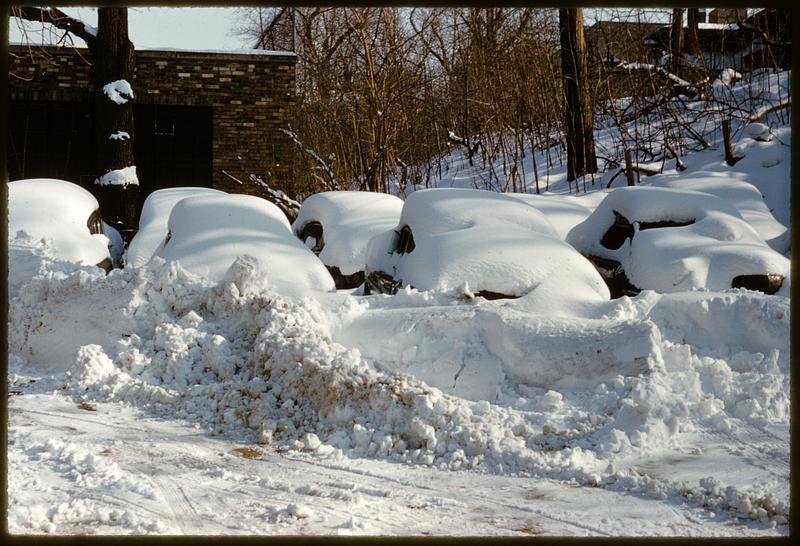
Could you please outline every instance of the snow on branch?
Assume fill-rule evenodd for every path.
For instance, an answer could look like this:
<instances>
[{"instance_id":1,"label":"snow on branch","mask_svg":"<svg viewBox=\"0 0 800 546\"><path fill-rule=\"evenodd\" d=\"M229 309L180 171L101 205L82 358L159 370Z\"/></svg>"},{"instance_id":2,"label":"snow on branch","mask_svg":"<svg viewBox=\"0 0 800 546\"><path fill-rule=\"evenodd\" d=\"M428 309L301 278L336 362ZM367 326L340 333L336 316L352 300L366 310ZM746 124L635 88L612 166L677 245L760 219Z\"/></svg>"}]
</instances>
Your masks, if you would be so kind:
<instances>
[{"instance_id":1,"label":"snow on branch","mask_svg":"<svg viewBox=\"0 0 800 546\"><path fill-rule=\"evenodd\" d=\"M280 131L287 135L300 150L310 156L317 164L319 169L325 172L328 180L322 180L319 176L318 179L326 185L330 189L334 189L338 188L338 184L336 180L335 174L331 166L324 160L311 148L305 146L299 138L297 134L292 130L291 125L287 125L288 129L280 128Z\"/></svg>"},{"instance_id":2,"label":"snow on branch","mask_svg":"<svg viewBox=\"0 0 800 546\"><path fill-rule=\"evenodd\" d=\"M129 82L123 79L106 84L103 88L103 91L108 97L112 101L119 105L125 104L130 99L134 98L132 88Z\"/></svg>"},{"instance_id":3,"label":"snow on branch","mask_svg":"<svg viewBox=\"0 0 800 546\"><path fill-rule=\"evenodd\" d=\"M122 131L116 131L110 135L109 138L111 140L120 140L122 141L131 139L129 133Z\"/></svg>"},{"instance_id":4,"label":"snow on branch","mask_svg":"<svg viewBox=\"0 0 800 546\"><path fill-rule=\"evenodd\" d=\"M69 16L57 8L53 7L12 7L10 15L25 20L50 24L62 30L69 32L82 39L91 47L96 42L97 29Z\"/></svg>"},{"instance_id":5,"label":"snow on branch","mask_svg":"<svg viewBox=\"0 0 800 546\"><path fill-rule=\"evenodd\" d=\"M138 177L137 175L135 166L129 166L124 168L112 170L94 180L94 184L102 186L117 185L123 186L134 185L139 185Z\"/></svg>"},{"instance_id":6,"label":"snow on branch","mask_svg":"<svg viewBox=\"0 0 800 546\"><path fill-rule=\"evenodd\" d=\"M480 140L470 143L469 139L456 135L452 130L448 130L448 139L449 141L466 147L470 156L474 155L477 151L480 145Z\"/></svg>"}]
</instances>

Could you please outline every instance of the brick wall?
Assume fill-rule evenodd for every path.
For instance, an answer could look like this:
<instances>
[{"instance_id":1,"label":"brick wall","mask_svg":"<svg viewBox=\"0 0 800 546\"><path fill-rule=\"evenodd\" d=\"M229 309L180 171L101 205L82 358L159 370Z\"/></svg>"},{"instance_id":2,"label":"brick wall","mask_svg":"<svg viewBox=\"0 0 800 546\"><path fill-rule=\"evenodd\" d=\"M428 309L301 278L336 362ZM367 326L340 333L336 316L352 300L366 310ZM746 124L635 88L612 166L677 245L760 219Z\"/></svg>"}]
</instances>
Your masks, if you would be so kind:
<instances>
[{"instance_id":1,"label":"brick wall","mask_svg":"<svg viewBox=\"0 0 800 546\"><path fill-rule=\"evenodd\" d=\"M296 56L291 52L245 53L157 50L136 51L137 63L132 85L136 103L162 105L213 106L213 187L233 192L258 194L258 187L251 184L241 186L225 175L224 171L246 183L249 173L256 173L276 188L291 189L289 177L294 152L291 142L278 128L286 127L294 99ZM9 46L9 96L10 100L40 100L90 102L94 100L90 71L91 56L88 50L75 48Z\"/></svg>"}]
</instances>

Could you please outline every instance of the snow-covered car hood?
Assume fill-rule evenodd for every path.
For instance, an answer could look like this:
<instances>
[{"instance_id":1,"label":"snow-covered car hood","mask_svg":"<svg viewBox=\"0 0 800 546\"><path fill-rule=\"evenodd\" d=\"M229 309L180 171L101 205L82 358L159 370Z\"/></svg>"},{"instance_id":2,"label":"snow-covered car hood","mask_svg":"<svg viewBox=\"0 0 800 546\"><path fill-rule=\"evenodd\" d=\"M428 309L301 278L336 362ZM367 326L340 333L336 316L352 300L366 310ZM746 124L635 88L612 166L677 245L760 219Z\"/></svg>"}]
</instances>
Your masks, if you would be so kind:
<instances>
[{"instance_id":1,"label":"snow-covered car hood","mask_svg":"<svg viewBox=\"0 0 800 546\"><path fill-rule=\"evenodd\" d=\"M91 234L87 223L92 213L99 208L98 202L90 193L74 183L62 180L41 178L8 182L9 214L8 234L12 236L23 230L29 237L50 239L52 249L56 258L81 263L85 265L96 265L110 258L109 240L104 234Z\"/></svg>"},{"instance_id":2,"label":"snow-covered car hood","mask_svg":"<svg viewBox=\"0 0 800 546\"><path fill-rule=\"evenodd\" d=\"M240 194L189 196L177 202L172 209L168 220L169 240L155 254L169 261L178 260L185 269L215 281L220 281L238 256L249 255L259 260L268 284L295 294L312 290L334 290L334 282L323 263L292 234L290 226L284 214L277 206L259 197Z\"/></svg>"},{"instance_id":3,"label":"snow-covered car hood","mask_svg":"<svg viewBox=\"0 0 800 546\"><path fill-rule=\"evenodd\" d=\"M562 241L543 213L515 198L489 191L462 189L431 189L414 192L407 198L397 228L378 235L370 241L367 254L367 270L387 273L402 284L422 290L452 290L467 285L471 292L487 291L513 296L521 296L529 292L564 291L591 299L609 299L609 293L603 280L591 264L574 249ZM409 226L413 232L414 249L404 254L395 252L398 234L404 226Z\"/></svg>"},{"instance_id":4,"label":"snow-covered car hood","mask_svg":"<svg viewBox=\"0 0 800 546\"><path fill-rule=\"evenodd\" d=\"M152 193L146 198L141 212L138 231L131 241L127 251L127 265L135 267L143 266L150 261L164 241L168 232L168 221L171 210L178 201L187 197L201 195L224 195L225 192L211 188L195 187L180 187L158 190Z\"/></svg>"},{"instance_id":5,"label":"snow-covered car hood","mask_svg":"<svg viewBox=\"0 0 800 546\"><path fill-rule=\"evenodd\" d=\"M632 284L641 289L652 289L662 293L704 288L712 290L724 290L731 287L732 278L741 275L778 274L785 278L779 293L788 295L790 263L787 259L767 246L756 230L742 218L736 208L714 195L696 191L648 187L627 187L613 190L587 219L568 233L567 241L582 253L618 261ZM633 225L633 237L627 239L617 248L603 242L604 235L615 222L615 211ZM638 223L672 222L686 225L640 229Z\"/></svg>"},{"instance_id":6,"label":"snow-covered car hood","mask_svg":"<svg viewBox=\"0 0 800 546\"><path fill-rule=\"evenodd\" d=\"M322 224L324 244L319 256L325 265L338 268L343 275L350 275L363 270L365 262L365 252L370 239L375 235L390 229L396 225L401 213L404 201L394 196L382 193L353 191L333 191L314 194L303 201L296 220L292 225L293 232L299 236L302 230L309 222L316 221Z\"/></svg>"}]
</instances>

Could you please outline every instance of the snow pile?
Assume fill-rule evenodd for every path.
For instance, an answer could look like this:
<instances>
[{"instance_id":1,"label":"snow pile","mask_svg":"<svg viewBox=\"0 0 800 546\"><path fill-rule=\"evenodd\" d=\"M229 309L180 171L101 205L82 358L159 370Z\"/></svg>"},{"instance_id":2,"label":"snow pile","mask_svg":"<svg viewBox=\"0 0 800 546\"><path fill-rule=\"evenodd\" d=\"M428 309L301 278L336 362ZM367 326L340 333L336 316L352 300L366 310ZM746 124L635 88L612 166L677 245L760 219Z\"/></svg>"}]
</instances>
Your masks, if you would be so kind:
<instances>
[{"instance_id":1,"label":"snow pile","mask_svg":"<svg viewBox=\"0 0 800 546\"><path fill-rule=\"evenodd\" d=\"M258 259L250 262L251 266L258 269L262 282L279 288L281 292L304 293L311 291L329 291L335 289L333 280L321 261L293 235L286 217L277 206L262 198L240 194L189 196L177 202L171 210L168 222L170 238L156 251L156 255L168 261L179 261L187 270L215 281L222 279L230 266L239 256L249 255Z\"/></svg>"},{"instance_id":2,"label":"snow pile","mask_svg":"<svg viewBox=\"0 0 800 546\"><path fill-rule=\"evenodd\" d=\"M143 205L139 220L139 228L128 248L126 258L128 266L137 267L145 265L155 254L164 242L168 232L168 221L171 210L177 202L186 197L207 194L221 195L225 193L211 188L191 187L178 187L158 190L148 195Z\"/></svg>"},{"instance_id":3,"label":"snow pile","mask_svg":"<svg viewBox=\"0 0 800 546\"><path fill-rule=\"evenodd\" d=\"M135 165L124 167L124 168L112 170L109 171L95 180L94 183L101 186L118 185L122 186L133 185L139 185L139 182Z\"/></svg>"},{"instance_id":4,"label":"snow pile","mask_svg":"<svg viewBox=\"0 0 800 546\"><path fill-rule=\"evenodd\" d=\"M790 264L788 260L768 247L756 231L742 219L737 210L721 199L705 193L667 188L643 187L626 187L612 191L586 221L578 225L568 234L567 241L583 253L615 260L621 264L630 282L637 287L653 289L663 293L703 288L718 290L730 289L732 279L739 275L777 274L785 277L779 293L788 296ZM615 222L615 213L623 216L633 227L633 236L624 240L619 248L612 248L603 243L604 235ZM638 223L664 221L688 224L677 227L664 227L639 230Z\"/></svg>"},{"instance_id":5,"label":"snow pile","mask_svg":"<svg viewBox=\"0 0 800 546\"><path fill-rule=\"evenodd\" d=\"M376 234L393 228L399 219L403 203L399 198L387 194L356 191L319 192L304 199L297 218L291 227L297 236L309 222L316 221L322 224L324 245L318 257L329 267L338 267L343 275L350 275L363 270L365 262L365 251L370 238Z\"/></svg>"},{"instance_id":6,"label":"snow pile","mask_svg":"<svg viewBox=\"0 0 800 546\"><path fill-rule=\"evenodd\" d=\"M50 249L50 257L78 262L88 265L95 265L109 257L109 239L104 235L90 233L88 225L89 216L99 208L98 202L91 194L76 184L56 179L30 179L8 182L8 229L9 239L32 240L45 238Z\"/></svg>"},{"instance_id":7,"label":"snow pile","mask_svg":"<svg viewBox=\"0 0 800 546\"><path fill-rule=\"evenodd\" d=\"M447 469L478 468L500 474L520 473L634 491L657 498L679 496L758 519L785 517L787 503L763 493L733 487L720 497L716 489L642 475L625 468L646 453L660 452L700 425L719 431L736 430L743 421L754 426L788 422L788 356L777 349L764 354L731 349L729 357L704 355L682 341L663 340L655 323L647 320L665 297L648 292L643 299L599 303L611 325L575 337L591 323L584 321L568 332L554 322L548 335L543 317L514 321L518 312L488 301L482 314L465 304L419 310L417 318L432 317L413 338L396 340L419 352L419 362L445 348L423 344L442 335L431 327L437 322L454 326L460 340L482 339L491 345L475 363L491 366L492 353L505 362L531 362L528 380L510 371L507 382L501 382L496 402L458 398L413 377L380 370L382 364L332 340L381 317L380 308L350 308L349 323L337 326L315 300L289 300L267 289L250 259L238 259L217 285L189 274L177 264L155 260L145 268L124 270L89 280L81 273L40 280L40 303L49 308L53 300L78 310L90 291L127 293L120 319L107 321L104 337L78 348L64 384L82 401L124 401L158 414L198 423L214 432L329 458L368 456ZM750 295L738 305L781 315L774 332L778 347L788 346L788 302L783 298ZM668 336L679 320L668 305L655 317ZM35 306L18 297L11 305L17 319L36 316ZM604 336L610 339L608 360L596 351ZM58 457L74 449L54 444L45 450ZM362 331L369 352L383 340ZM566 348L577 348L584 355L565 362ZM113 467L101 469L102 479L116 480ZM535 373L536 363L553 368L551 372ZM81 464L95 464L79 454L71 459ZM378 298L390 306L403 306L393 298ZM493 345L484 337L505 332ZM628 350L631 368L620 367ZM645 342L636 355L637 334ZM393 331L408 330L400 320ZM442 379L452 373L441 367ZM601 372L604 360L612 366ZM571 373L577 380L562 380Z\"/></svg>"},{"instance_id":8,"label":"snow pile","mask_svg":"<svg viewBox=\"0 0 800 546\"><path fill-rule=\"evenodd\" d=\"M542 213L512 197L488 191L459 189L434 189L414 192L406 200L397 229L377 235L370 241L367 253L367 270L385 272L404 285L410 285L422 290L452 291L460 288L464 293L484 291L520 296L532 291L567 293L578 299L600 300L609 298L607 287L591 264L561 240L555 230ZM398 234L405 225L411 227L415 248L403 254L396 251Z\"/></svg>"},{"instance_id":9,"label":"snow pile","mask_svg":"<svg viewBox=\"0 0 800 546\"><path fill-rule=\"evenodd\" d=\"M103 87L103 91L111 101L119 105L125 104L130 99L134 98L132 88L129 82L123 79L106 84Z\"/></svg>"}]
</instances>

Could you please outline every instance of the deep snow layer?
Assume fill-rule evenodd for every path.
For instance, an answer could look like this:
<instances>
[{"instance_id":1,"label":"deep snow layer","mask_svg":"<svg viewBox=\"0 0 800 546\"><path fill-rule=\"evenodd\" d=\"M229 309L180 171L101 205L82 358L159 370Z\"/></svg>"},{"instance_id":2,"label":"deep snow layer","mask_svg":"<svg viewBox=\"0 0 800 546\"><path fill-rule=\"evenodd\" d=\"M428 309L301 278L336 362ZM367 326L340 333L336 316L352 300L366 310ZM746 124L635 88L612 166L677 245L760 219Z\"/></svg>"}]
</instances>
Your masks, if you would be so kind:
<instances>
[{"instance_id":1,"label":"deep snow layer","mask_svg":"<svg viewBox=\"0 0 800 546\"><path fill-rule=\"evenodd\" d=\"M208 432L286 450L306 451L311 461L363 459L424 466L442 472L470 470L497 476L531 477L593 487L712 512L725 521L746 520L764 533L785 532L788 515L788 299L743 291L701 292L660 296L648 291L637 297L588 305L560 317L523 299L501 303L441 293L405 291L394 297L324 294L317 299L289 300L264 287L253 259L238 259L218 285L201 279L173 264L157 260L147 268L115 271L106 277L87 268L59 274L57 266L22 286L10 306L9 349L17 370L49 368L54 379L78 402L131 406L154 416L195 424ZM11 461L22 469L36 467L44 457L55 471L68 460L77 484L102 478L108 490L125 489L147 497L145 488L63 438L39 444L20 440L22 452L11 448ZM12 483L12 531L56 531L88 511L102 520L119 521L125 512L102 514L76 504L34 515L22 481ZM154 521L130 524L121 532L171 532ZM712 448L737 443L745 446L741 456ZM692 464L666 464L677 457Z\"/></svg>"}]
</instances>

